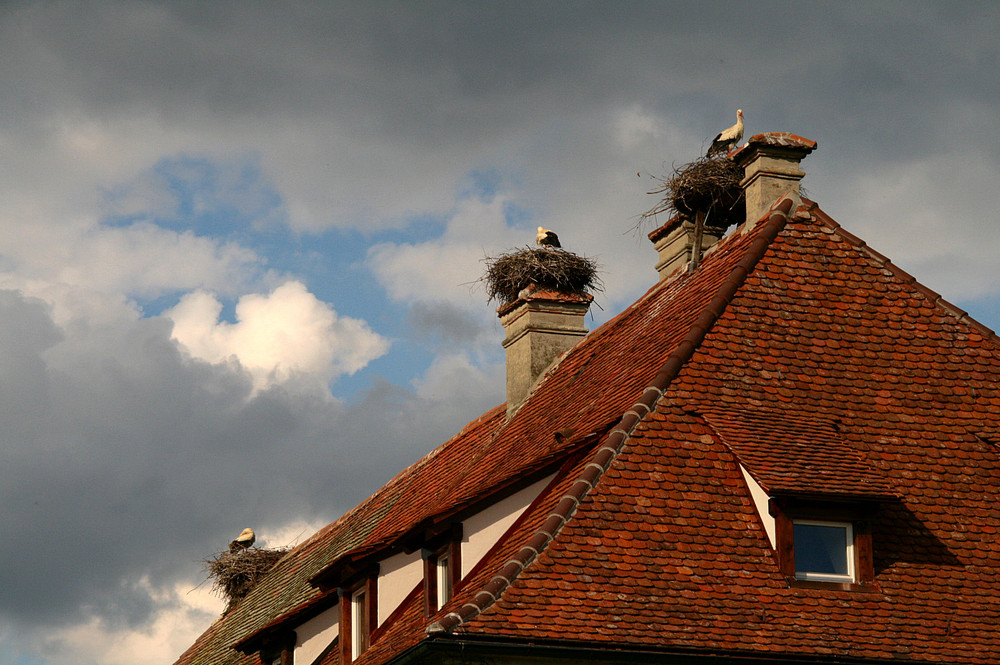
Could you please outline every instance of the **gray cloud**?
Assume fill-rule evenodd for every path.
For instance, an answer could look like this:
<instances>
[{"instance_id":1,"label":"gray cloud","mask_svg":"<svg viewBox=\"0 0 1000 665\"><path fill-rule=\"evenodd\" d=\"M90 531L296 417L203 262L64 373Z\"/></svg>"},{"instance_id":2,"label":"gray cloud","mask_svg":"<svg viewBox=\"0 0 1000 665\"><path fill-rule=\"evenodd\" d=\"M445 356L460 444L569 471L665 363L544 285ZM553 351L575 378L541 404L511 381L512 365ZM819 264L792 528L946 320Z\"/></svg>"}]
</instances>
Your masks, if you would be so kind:
<instances>
[{"instance_id":1,"label":"gray cloud","mask_svg":"<svg viewBox=\"0 0 1000 665\"><path fill-rule=\"evenodd\" d=\"M807 188L829 213L953 300L997 298L996 215L988 189L1000 174L1000 140L993 128L1000 96L1000 7L992 3L885 3L687 2L581 2L528 6L455 2L311 3L98 2L7 3L0 7L0 198L0 270L4 283L49 298L44 302L15 291L0 292L0 530L16 547L0 568L0 622L42 632L96 617L138 626L164 608L135 580L147 576L155 588L191 579L199 561L248 524L273 529L295 519L331 519L502 397L502 369L494 365L500 334L490 307L475 311L458 297L414 304L408 318L417 343L435 348L439 361L410 388L373 378L374 388L346 405L293 382L251 396L251 380L234 369L186 360L171 340L169 322L120 313L128 298L229 285L235 297L261 285L265 256L191 235L176 243L151 225L112 237L99 222L107 213L177 214L176 201L154 166L189 157L211 166L251 162L281 204L231 182L210 195L252 216L305 233L347 226L413 256L413 268L379 282L386 290L417 273L441 277L433 259L469 246L488 253L530 237L535 222L556 228L574 250L597 257L606 270L602 320L650 285L654 252L626 230L647 206L648 179L700 152L706 140L744 108L750 133L786 129L819 141L820 149L804 163ZM386 239L386 228L413 231L413 218L452 219L461 185L478 169L495 173L502 196L531 215L445 224L440 234ZM92 301L72 291L80 282L101 294Z\"/></svg>"},{"instance_id":2,"label":"gray cloud","mask_svg":"<svg viewBox=\"0 0 1000 665\"><path fill-rule=\"evenodd\" d=\"M450 303L418 302L411 307L408 314L408 320L419 336L425 336L445 346L460 345L470 345L484 333L484 324L464 310Z\"/></svg>"},{"instance_id":3,"label":"gray cloud","mask_svg":"<svg viewBox=\"0 0 1000 665\"><path fill-rule=\"evenodd\" d=\"M319 394L303 394L287 384L249 399L250 379L222 367L184 360L169 336L169 321L147 320L70 337L60 335L43 304L0 291L0 339L5 351L0 368L0 412L5 423L0 480L0 528L15 544L0 571L0 617L29 626L76 621L83 606L107 619L142 623L155 607L144 591L122 583L147 574L155 585L189 577L198 560L220 548L246 524L265 527L297 519L331 519L462 424L453 418L432 419L423 414L438 413L437 404L406 389L380 385L355 407L340 405ZM470 394L461 401L470 412L485 407L483 394Z\"/></svg>"}]
</instances>

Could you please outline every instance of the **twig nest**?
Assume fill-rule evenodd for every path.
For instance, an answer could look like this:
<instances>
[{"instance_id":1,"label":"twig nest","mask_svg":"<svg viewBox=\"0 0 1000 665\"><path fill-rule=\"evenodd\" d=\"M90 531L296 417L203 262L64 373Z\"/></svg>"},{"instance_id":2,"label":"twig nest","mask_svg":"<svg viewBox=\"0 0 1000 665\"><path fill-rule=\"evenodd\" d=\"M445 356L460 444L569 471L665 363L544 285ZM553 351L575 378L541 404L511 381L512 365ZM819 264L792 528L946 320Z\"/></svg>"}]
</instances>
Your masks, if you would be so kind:
<instances>
[{"instance_id":1,"label":"twig nest","mask_svg":"<svg viewBox=\"0 0 1000 665\"><path fill-rule=\"evenodd\" d=\"M213 590L227 600L226 613L249 593L272 567L287 553L288 548L269 549L253 547L232 552L226 551L217 553L205 561L205 568L213 583Z\"/></svg>"},{"instance_id":2,"label":"twig nest","mask_svg":"<svg viewBox=\"0 0 1000 665\"><path fill-rule=\"evenodd\" d=\"M550 248L539 249L527 247L485 259L486 271L481 281L485 283L489 300L504 304L516 300L524 288L534 285L542 289L571 294L581 295L601 290L602 286L598 274L599 267L595 260L582 257L562 249Z\"/></svg>"},{"instance_id":3,"label":"twig nest","mask_svg":"<svg viewBox=\"0 0 1000 665\"><path fill-rule=\"evenodd\" d=\"M650 194L662 194L663 198L657 205L641 216L643 220L661 213L679 214L685 217L694 217L698 211L708 213L708 223L723 228L742 218L743 193L740 184L744 174L744 169L723 155L715 155L711 157L704 157L676 168L672 176L660 180L661 185L652 190Z\"/></svg>"}]
</instances>

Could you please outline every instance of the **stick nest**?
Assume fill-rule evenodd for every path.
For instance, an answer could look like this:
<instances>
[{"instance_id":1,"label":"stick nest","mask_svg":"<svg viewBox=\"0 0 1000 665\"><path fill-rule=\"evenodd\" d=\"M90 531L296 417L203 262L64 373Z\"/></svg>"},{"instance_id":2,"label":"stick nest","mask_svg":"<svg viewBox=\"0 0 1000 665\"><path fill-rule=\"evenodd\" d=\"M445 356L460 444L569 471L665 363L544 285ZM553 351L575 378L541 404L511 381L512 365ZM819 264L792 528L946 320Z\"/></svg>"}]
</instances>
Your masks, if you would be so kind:
<instances>
[{"instance_id":1,"label":"stick nest","mask_svg":"<svg viewBox=\"0 0 1000 665\"><path fill-rule=\"evenodd\" d=\"M527 247L484 259L486 271L480 281L485 283L489 300L504 304L516 300L520 292L531 284L535 284L544 289L580 295L602 290L603 286L598 275L599 265L595 261L558 248L542 249Z\"/></svg>"},{"instance_id":2,"label":"stick nest","mask_svg":"<svg viewBox=\"0 0 1000 665\"><path fill-rule=\"evenodd\" d=\"M252 547L232 552L226 551L217 553L204 562L206 570L213 583L213 591L227 600L226 613L235 606L238 601L245 597L274 565L282 557L287 553L288 548L269 549Z\"/></svg>"},{"instance_id":3,"label":"stick nest","mask_svg":"<svg viewBox=\"0 0 1000 665\"><path fill-rule=\"evenodd\" d=\"M717 155L710 157L704 157L676 168L670 177L662 179L656 178L661 184L649 193L663 195L658 204L641 216L643 221L660 213L678 214L691 219L699 211L707 214L706 222L718 227L725 228L735 221L739 221L744 216L743 193L740 184L745 170L723 155Z\"/></svg>"}]
</instances>

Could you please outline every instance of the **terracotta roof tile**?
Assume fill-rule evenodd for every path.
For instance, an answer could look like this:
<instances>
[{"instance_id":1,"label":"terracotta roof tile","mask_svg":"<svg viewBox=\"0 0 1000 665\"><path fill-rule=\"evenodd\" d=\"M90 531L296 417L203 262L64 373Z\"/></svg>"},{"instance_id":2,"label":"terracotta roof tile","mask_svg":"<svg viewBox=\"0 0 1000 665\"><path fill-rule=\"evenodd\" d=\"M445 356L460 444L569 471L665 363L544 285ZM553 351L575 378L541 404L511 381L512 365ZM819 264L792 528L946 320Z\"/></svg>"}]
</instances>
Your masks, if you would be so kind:
<instances>
[{"instance_id":1,"label":"terracotta roof tile","mask_svg":"<svg viewBox=\"0 0 1000 665\"><path fill-rule=\"evenodd\" d=\"M803 494L843 495L859 497L890 497L895 495L878 469L865 462L847 437L839 431L838 421L805 413L795 413L786 408L779 411L754 408L730 411L707 405L703 417L719 437L737 456L763 488L772 493L793 492Z\"/></svg>"},{"instance_id":2,"label":"terracotta roof tile","mask_svg":"<svg viewBox=\"0 0 1000 665\"><path fill-rule=\"evenodd\" d=\"M615 644L874 659L899 657L940 662L994 663L1000 655L1000 579L997 574L1000 476L997 448L976 434L1000 412L1000 348L995 337L923 290L918 290L810 207L808 219L790 222L663 397L656 412L643 421L597 487L586 498L569 524L496 604L464 626L465 631L523 639L560 641L569 633L586 642ZM885 505L874 522L877 591L867 593L789 587L780 573L733 457L734 451L765 485L798 491L821 482L825 491L860 492L873 485L892 487L902 501Z\"/></svg>"}]
</instances>

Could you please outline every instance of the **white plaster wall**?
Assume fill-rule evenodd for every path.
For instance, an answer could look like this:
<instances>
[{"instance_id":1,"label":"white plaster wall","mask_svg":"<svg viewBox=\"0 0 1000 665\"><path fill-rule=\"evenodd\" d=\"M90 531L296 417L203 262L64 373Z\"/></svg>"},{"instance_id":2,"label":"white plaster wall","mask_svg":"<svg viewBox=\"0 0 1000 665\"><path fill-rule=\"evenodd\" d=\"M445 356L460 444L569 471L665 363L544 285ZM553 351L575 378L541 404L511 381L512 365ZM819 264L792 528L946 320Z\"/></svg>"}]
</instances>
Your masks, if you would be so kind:
<instances>
[{"instance_id":1,"label":"white plaster wall","mask_svg":"<svg viewBox=\"0 0 1000 665\"><path fill-rule=\"evenodd\" d=\"M772 548L776 547L776 534L775 519L770 515L768 507L769 497L759 484L753 479L744 467L740 464L740 469L744 477L749 489L757 510L760 516Z\"/></svg>"},{"instance_id":2,"label":"white plaster wall","mask_svg":"<svg viewBox=\"0 0 1000 665\"><path fill-rule=\"evenodd\" d=\"M463 538L461 549L462 578L464 578L549 483L555 475L551 475L537 482L473 515L463 522Z\"/></svg>"},{"instance_id":3,"label":"white plaster wall","mask_svg":"<svg viewBox=\"0 0 1000 665\"><path fill-rule=\"evenodd\" d=\"M297 665L311 665L320 655L339 635L339 607L335 606L295 627L296 641L293 660Z\"/></svg>"},{"instance_id":4,"label":"white plaster wall","mask_svg":"<svg viewBox=\"0 0 1000 665\"><path fill-rule=\"evenodd\" d=\"M420 551L407 554L401 553L388 558L380 562L379 574L377 583L378 595L377 609L379 626L383 623L417 585L422 583L423 577L423 566Z\"/></svg>"}]
</instances>

